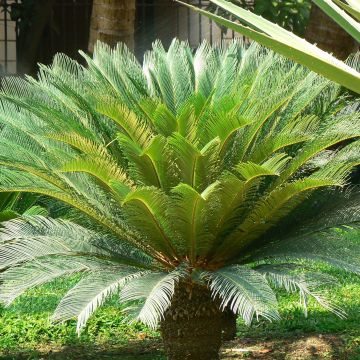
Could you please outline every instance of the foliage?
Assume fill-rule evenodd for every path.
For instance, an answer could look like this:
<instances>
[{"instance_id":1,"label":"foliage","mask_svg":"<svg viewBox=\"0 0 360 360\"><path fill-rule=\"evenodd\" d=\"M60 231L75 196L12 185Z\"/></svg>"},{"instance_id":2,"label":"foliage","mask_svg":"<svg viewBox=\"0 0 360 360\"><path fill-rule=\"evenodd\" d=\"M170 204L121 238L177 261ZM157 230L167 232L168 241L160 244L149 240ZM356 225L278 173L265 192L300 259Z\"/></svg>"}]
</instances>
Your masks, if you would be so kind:
<instances>
[{"instance_id":1,"label":"foliage","mask_svg":"<svg viewBox=\"0 0 360 360\"><path fill-rule=\"evenodd\" d=\"M289 0L285 1L277 0L262 0L252 1L230 0L231 3L246 9L252 10L257 14L279 25L284 28L293 32L298 35L303 35L306 29L308 23L311 5L311 0ZM209 5L205 7L205 10L209 11L219 16L232 20L236 20L235 16L210 2ZM220 26L225 33L227 30L226 26Z\"/></svg>"},{"instance_id":2,"label":"foliage","mask_svg":"<svg viewBox=\"0 0 360 360\"><path fill-rule=\"evenodd\" d=\"M356 20L360 21L360 5L355 1L349 0L345 3L340 0L334 0L334 2L348 13L353 16Z\"/></svg>"},{"instance_id":3,"label":"foliage","mask_svg":"<svg viewBox=\"0 0 360 360\"><path fill-rule=\"evenodd\" d=\"M358 67L358 54L352 62L353 68L312 44L275 24L249 11L224 0L211 0L211 2L235 16L239 21L231 21L226 18L177 0L180 3L206 16L221 25L231 29L277 52L278 53L303 65L323 76L359 94L360 94L360 73L356 70ZM342 16L342 22L348 23L347 17Z\"/></svg>"},{"instance_id":4,"label":"foliage","mask_svg":"<svg viewBox=\"0 0 360 360\"><path fill-rule=\"evenodd\" d=\"M4 222L0 239L1 299L7 306L28 289L67 275L82 274L78 282L65 295L55 310L52 320L59 322L77 317L79 333L93 312L111 296L120 294L120 302L130 306L134 317L153 327L160 321L171 300L177 282L197 281L210 289L213 296L237 313L249 324L255 315L273 320L279 318L276 297L270 285L283 286L287 291L299 290L306 308L309 297L341 316L343 312L324 298L317 287L335 280L320 276L313 268L296 265L304 258L311 263L326 262L336 267L359 274L359 239L343 237L343 232L357 226L359 219L359 191L355 188L344 189L359 158L360 115L358 101L341 96L339 86L255 44L248 47L238 40L227 46L210 46L205 41L193 55L187 44L174 40L167 53L158 41L147 54L142 67L123 44L112 50L106 45L98 44L93 59L84 54L88 66L84 67L62 55L57 55L51 67L42 66L38 79L8 78L1 94L0 191L38 193L61 201L74 210L67 219L54 219L42 216L31 216Z\"/></svg>"},{"instance_id":5,"label":"foliage","mask_svg":"<svg viewBox=\"0 0 360 360\"><path fill-rule=\"evenodd\" d=\"M20 31L25 31L29 29L33 21L33 10L35 2L34 0L22 0L19 2L15 2L8 4L4 4L0 3L0 7L4 7L4 11L8 11L10 15L11 20L17 22L17 25Z\"/></svg>"},{"instance_id":6,"label":"foliage","mask_svg":"<svg viewBox=\"0 0 360 360\"><path fill-rule=\"evenodd\" d=\"M266 19L300 36L304 35L309 18L311 5L311 0L289 0L285 1L279 0L274 0L270 1L264 0L266 1L256 1L255 4L254 13L262 16Z\"/></svg>"},{"instance_id":7,"label":"foliage","mask_svg":"<svg viewBox=\"0 0 360 360\"><path fill-rule=\"evenodd\" d=\"M49 215L47 208L44 206L40 206L39 198L31 194L7 193L2 193L0 196L0 222L7 221L21 216L22 215L28 216L29 215L41 215L45 216Z\"/></svg>"}]
</instances>

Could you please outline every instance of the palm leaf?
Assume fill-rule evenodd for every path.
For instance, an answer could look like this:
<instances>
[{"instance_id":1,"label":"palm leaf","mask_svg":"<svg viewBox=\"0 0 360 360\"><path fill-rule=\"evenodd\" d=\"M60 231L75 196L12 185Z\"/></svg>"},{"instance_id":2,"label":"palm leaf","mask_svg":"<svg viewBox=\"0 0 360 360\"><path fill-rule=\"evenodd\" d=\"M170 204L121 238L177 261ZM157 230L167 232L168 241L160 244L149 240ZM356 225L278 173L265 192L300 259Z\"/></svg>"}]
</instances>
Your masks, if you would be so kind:
<instances>
[{"instance_id":1,"label":"palm leaf","mask_svg":"<svg viewBox=\"0 0 360 360\"><path fill-rule=\"evenodd\" d=\"M353 4L350 0L347 4L339 0L334 0L334 1L337 5L343 9L348 13L353 16L356 20L360 21L360 6L356 7L356 5L358 5L355 1Z\"/></svg>"},{"instance_id":2,"label":"palm leaf","mask_svg":"<svg viewBox=\"0 0 360 360\"><path fill-rule=\"evenodd\" d=\"M124 286L128 281L140 275L141 274L134 269L118 268L105 269L90 274L79 282L71 289L67 293L62 299L58 305L52 317L52 321L57 322L69 320L77 316L77 332L79 334L86 324L89 318L96 310L100 306L110 297L118 292L120 288Z\"/></svg>"},{"instance_id":3,"label":"palm leaf","mask_svg":"<svg viewBox=\"0 0 360 360\"><path fill-rule=\"evenodd\" d=\"M249 27L228 20L222 17L183 2L180 3L224 26L236 31L285 56L338 83L360 94L360 76L358 72L343 63L322 50L291 33L264 19L248 11L223 0L212 0L213 3L230 12L255 28L255 30Z\"/></svg>"},{"instance_id":4,"label":"palm leaf","mask_svg":"<svg viewBox=\"0 0 360 360\"><path fill-rule=\"evenodd\" d=\"M292 264L268 264L264 265L260 265L254 268L257 272L264 274L269 281L277 287L282 288L289 292L299 291L300 297L300 302L303 306L306 317L309 309L307 307L309 297L315 299L321 306L342 318L345 318L345 313L340 307L333 304L320 292L316 290L319 286L329 285L333 286L336 282L336 279L328 275L319 273L305 272L303 270L303 266Z\"/></svg>"},{"instance_id":5,"label":"palm leaf","mask_svg":"<svg viewBox=\"0 0 360 360\"><path fill-rule=\"evenodd\" d=\"M228 306L235 314L239 314L249 326L252 321L255 314L257 318L261 316L269 320L275 320L279 319L279 315L276 309L277 305L276 297L264 277L255 271L248 268L234 265L234 266L223 268L215 272L205 272L201 274L202 278L208 282L214 298L218 296L221 300L221 305L224 310Z\"/></svg>"},{"instance_id":6,"label":"palm leaf","mask_svg":"<svg viewBox=\"0 0 360 360\"><path fill-rule=\"evenodd\" d=\"M120 298L121 302L129 302L140 301L140 304L137 308L137 313L136 318L151 327L155 329L159 322L163 319L165 311L167 310L170 305L175 289L175 284L184 276L184 272L180 270L176 270L169 273L153 272L137 278L133 281L130 282L122 289Z\"/></svg>"},{"instance_id":7,"label":"palm leaf","mask_svg":"<svg viewBox=\"0 0 360 360\"><path fill-rule=\"evenodd\" d=\"M146 229L142 236L146 236L148 242L157 249L167 255L175 258L177 257L175 249L169 236L171 233L171 226L166 216L167 205L170 201L170 198L163 192L155 188L143 187L130 192L124 199L123 204L128 216L129 222L135 226L135 229L140 226L142 230Z\"/></svg>"}]
</instances>

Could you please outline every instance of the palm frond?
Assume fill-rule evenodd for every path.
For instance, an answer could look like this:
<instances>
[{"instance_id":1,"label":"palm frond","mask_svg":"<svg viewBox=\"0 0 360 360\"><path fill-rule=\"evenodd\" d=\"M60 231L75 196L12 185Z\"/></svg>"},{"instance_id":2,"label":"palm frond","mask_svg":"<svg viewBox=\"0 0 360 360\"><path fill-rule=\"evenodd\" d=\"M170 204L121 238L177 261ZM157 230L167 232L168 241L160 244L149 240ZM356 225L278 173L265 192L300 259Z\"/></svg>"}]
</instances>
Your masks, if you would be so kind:
<instances>
[{"instance_id":1,"label":"palm frond","mask_svg":"<svg viewBox=\"0 0 360 360\"><path fill-rule=\"evenodd\" d=\"M136 318L151 327L155 329L160 321L162 320L165 312L170 305L172 297L174 294L175 285L184 275L184 271L179 269L168 273L158 272L154 272L141 276L130 282L122 289L120 300L122 302L129 302L140 301L140 304L137 308L138 312Z\"/></svg>"},{"instance_id":2,"label":"palm frond","mask_svg":"<svg viewBox=\"0 0 360 360\"><path fill-rule=\"evenodd\" d=\"M57 278L71 275L76 273L87 272L104 266L107 262L97 261L93 261L86 259L71 259L64 257L54 257L50 259L39 259L34 262L25 263L15 267L12 267L0 274L1 289L0 296L0 301L6 305L10 305L13 301L28 290L39 285L50 282Z\"/></svg>"},{"instance_id":3,"label":"palm frond","mask_svg":"<svg viewBox=\"0 0 360 360\"><path fill-rule=\"evenodd\" d=\"M143 187L130 192L123 201L124 208L127 213L129 223L133 224L135 228L147 229L143 234L151 245L156 249L163 252L168 256L177 259L176 251L173 245L170 237L171 233L171 225L166 216L167 205L170 201L170 198L163 192L155 188Z\"/></svg>"},{"instance_id":4,"label":"palm frond","mask_svg":"<svg viewBox=\"0 0 360 360\"><path fill-rule=\"evenodd\" d=\"M135 249L123 244L116 242L110 234L102 233L97 233L72 222L65 220L47 218L38 215L13 220L3 223L0 232L0 268L4 269L24 262L33 261L34 259L52 256L87 257L111 261L118 263L134 265L140 268L149 266L149 263L144 256Z\"/></svg>"},{"instance_id":5,"label":"palm frond","mask_svg":"<svg viewBox=\"0 0 360 360\"><path fill-rule=\"evenodd\" d=\"M58 305L52 317L52 321L59 322L72 319L77 316L77 333L79 334L86 324L91 315L107 300L113 295L119 292L119 289L125 285L128 281L142 275L136 269L128 268L121 268L111 267L113 268L94 271L81 280L71 289L67 293L62 299Z\"/></svg>"},{"instance_id":6,"label":"palm frond","mask_svg":"<svg viewBox=\"0 0 360 360\"><path fill-rule=\"evenodd\" d=\"M303 272L304 267L296 264L267 264L263 265L259 265L253 269L264 275L275 287L283 288L288 292L293 292L298 291L300 296L300 302L304 309L305 317L308 313L308 298L312 298L326 309L332 312L341 318L345 318L345 312L338 306L332 303L317 289L321 286L334 286L336 283L336 279L328 275L320 273L314 273L309 271Z\"/></svg>"},{"instance_id":7,"label":"palm frond","mask_svg":"<svg viewBox=\"0 0 360 360\"><path fill-rule=\"evenodd\" d=\"M246 267L235 265L229 267L225 267L214 272L202 272L201 277L208 283L214 298L219 297L221 300L221 306L224 310L227 306L236 314L240 315L249 326L255 314L257 318L261 316L269 320L279 320L279 315L277 309L277 301L274 293L265 279L262 275L255 271Z\"/></svg>"}]
</instances>

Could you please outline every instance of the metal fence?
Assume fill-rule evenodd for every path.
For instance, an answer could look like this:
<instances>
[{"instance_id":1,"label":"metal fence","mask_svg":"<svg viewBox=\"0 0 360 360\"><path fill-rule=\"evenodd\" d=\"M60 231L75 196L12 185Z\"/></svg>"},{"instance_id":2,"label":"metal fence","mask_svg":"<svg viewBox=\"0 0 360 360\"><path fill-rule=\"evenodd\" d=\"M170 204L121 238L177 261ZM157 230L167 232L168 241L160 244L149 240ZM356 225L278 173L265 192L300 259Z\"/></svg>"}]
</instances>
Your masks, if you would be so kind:
<instances>
[{"instance_id":1,"label":"metal fence","mask_svg":"<svg viewBox=\"0 0 360 360\"><path fill-rule=\"evenodd\" d=\"M225 31L208 19L176 3L172 0L137 0L135 28L135 53L140 59L146 50L150 48L153 41L159 38L167 47L174 36L188 41L193 48L205 39L211 42L234 38L233 31ZM55 53L63 52L79 60L78 49L86 50L90 23L92 0L56 0L53 9L53 14L43 34L41 45L38 50L37 61L46 64L50 63ZM9 11L11 4L21 0L0 0L1 9L0 26L0 73L11 73L16 72L16 39L18 34L16 23L10 19ZM186 0L191 3L202 8L208 7L210 1L200 0Z\"/></svg>"}]
</instances>

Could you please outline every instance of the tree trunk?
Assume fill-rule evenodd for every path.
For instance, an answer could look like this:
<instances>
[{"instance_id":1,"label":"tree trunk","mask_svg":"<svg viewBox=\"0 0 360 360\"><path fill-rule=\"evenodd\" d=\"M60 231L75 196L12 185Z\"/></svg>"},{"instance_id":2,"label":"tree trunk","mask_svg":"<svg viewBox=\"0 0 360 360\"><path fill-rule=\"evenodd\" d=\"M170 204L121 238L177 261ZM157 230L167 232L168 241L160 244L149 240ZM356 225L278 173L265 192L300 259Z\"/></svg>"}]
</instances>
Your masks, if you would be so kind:
<instances>
[{"instance_id":1,"label":"tree trunk","mask_svg":"<svg viewBox=\"0 0 360 360\"><path fill-rule=\"evenodd\" d=\"M93 52L95 43L99 40L113 46L120 42L124 42L130 49L134 49L135 14L136 6L136 0L93 0L93 4L90 28L89 43L88 48L89 52Z\"/></svg>"},{"instance_id":2,"label":"tree trunk","mask_svg":"<svg viewBox=\"0 0 360 360\"><path fill-rule=\"evenodd\" d=\"M222 315L222 339L223 341L227 341L234 340L236 336L237 329L236 318L237 320L237 315L232 312L231 310L226 308L223 312Z\"/></svg>"},{"instance_id":3,"label":"tree trunk","mask_svg":"<svg viewBox=\"0 0 360 360\"><path fill-rule=\"evenodd\" d=\"M17 73L21 75L26 74L36 74L36 60L39 48L44 31L50 20L51 19L53 7L55 0L39 0L34 3L32 11L32 18L29 27L20 31L17 43L17 54L18 58L17 69Z\"/></svg>"},{"instance_id":4,"label":"tree trunk","mask_svg":"<svg viewBox=\"0 0 360 360\"><path fill-rule=\"evenodd\" d=\"M355 40L348 34L335 22L317 6L313 3L311 10L309 23L306 32L305 37L309 42L318 44L316 45L322 49L333 54L340 59L345 59L350 53L355 51L359 46Z\"/></svg>"},{"instance_id":5,"label":"tree trunk","mask_svg":"<svg viewBox=\"0 0 360 360\"><path fill-rule=\"evenodd\" d=\"M194 283L188 283L182 282L177 285L173 299L170 307L166 312L160 327L165 349L169 360L218 360L221 343L221 312L215 302L211 297L210 291L205 287Z\"/></svg>"}]
</instances>

